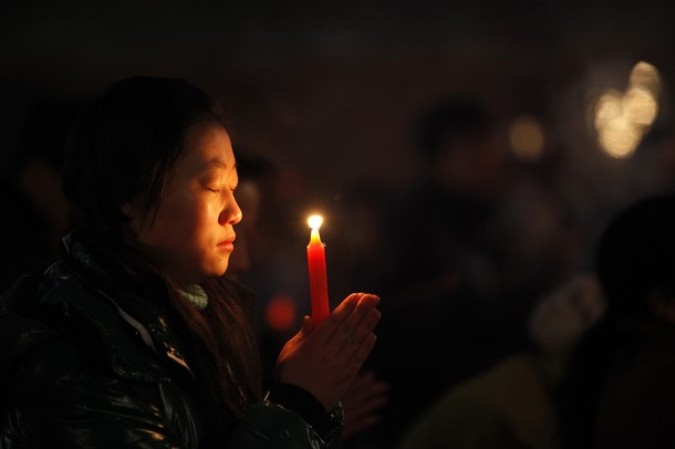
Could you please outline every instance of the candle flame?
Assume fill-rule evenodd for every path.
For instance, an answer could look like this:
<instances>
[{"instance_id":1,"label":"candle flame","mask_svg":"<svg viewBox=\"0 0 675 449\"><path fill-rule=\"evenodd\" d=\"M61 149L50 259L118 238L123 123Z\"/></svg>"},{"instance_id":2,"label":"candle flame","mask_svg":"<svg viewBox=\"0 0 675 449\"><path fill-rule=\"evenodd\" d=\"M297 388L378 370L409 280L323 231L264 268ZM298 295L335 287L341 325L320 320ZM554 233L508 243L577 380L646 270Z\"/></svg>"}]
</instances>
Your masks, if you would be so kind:
<instances>
[{"instance_id":1,"label":"candle flame","mask_svg":"<svg viewBox=\"0 0 675 449\"><path fill-rule=\"evenodd\" d=\"M314 214L316 215L312 215L308 218L307 222L309 226L312 230L316 230L318 231L323 222L323 217L320 215Z\"/></svg>"}]
</instances>

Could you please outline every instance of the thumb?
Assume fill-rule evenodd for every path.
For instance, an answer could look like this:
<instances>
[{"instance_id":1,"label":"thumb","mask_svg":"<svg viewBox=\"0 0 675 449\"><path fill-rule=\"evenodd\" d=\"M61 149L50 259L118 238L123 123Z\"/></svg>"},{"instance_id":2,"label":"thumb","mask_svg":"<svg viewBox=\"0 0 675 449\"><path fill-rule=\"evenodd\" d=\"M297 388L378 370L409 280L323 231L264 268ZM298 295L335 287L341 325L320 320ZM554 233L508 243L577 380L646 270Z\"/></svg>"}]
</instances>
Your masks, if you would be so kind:
<instances>
[{"instance_id":1,"label":"thumb","mask_svg":"<svg viewBox=\"0 0 675 449\"><path fill-rule=\"evenodd\" d=\"M300 333L304 336L308 335L314 329L315 325L314 325L313 321L309 315L305 315L303 318L302 327L301 325Z\"/></svg>"}]
</instances>

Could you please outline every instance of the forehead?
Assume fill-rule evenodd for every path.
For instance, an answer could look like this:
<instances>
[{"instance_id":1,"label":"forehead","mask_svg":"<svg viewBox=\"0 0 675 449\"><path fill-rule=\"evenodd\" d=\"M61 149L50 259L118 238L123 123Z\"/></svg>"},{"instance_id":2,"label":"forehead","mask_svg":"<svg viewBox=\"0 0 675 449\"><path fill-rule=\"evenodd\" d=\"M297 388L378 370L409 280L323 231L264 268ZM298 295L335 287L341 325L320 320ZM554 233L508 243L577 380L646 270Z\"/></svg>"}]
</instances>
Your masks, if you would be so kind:
<instances>
[{"instance_id":1,"label":"forehead","mask_svg":"<svg viewBox=\"0 0 675 449\"><path fill-rule=\"evenodd\" d=\"M202 171L210 169L231 169L235 168L235 159L229 135L223 126L214 122L193 124L188 130L185 137L184 147L177 164L191 171L194 170Z\"/></svg>"}]
</instances>

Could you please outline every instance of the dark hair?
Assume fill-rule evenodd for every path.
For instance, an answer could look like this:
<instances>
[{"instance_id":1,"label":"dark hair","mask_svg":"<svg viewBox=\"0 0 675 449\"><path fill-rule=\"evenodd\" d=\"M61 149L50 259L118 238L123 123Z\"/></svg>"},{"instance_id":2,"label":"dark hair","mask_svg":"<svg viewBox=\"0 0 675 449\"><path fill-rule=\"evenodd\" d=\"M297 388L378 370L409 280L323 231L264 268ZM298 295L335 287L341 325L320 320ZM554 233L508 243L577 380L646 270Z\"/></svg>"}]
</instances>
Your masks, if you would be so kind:
<instances>
[{"instance_id":1,"label":"dark hair","mask_svg":"<svg viewBox=\"0 0 675 449\"><path fill-rule=\"evenodd\" d=\"M482 137L490 133L495 125L495 120L486 108L476 100L460 97L452 97L440 101L422 116L416 127L416 134L418 146L423 156L430 162L434 162L447 144L453 145L462 141Z\"/></svg>"},{"instance_id":2,"label":"dark hair","mask_svg":"<svg viewBox=\"0 0 675 449\"><path fill-rule=\"evenodd\" d=\"M125 270L141 278L145 275L159 275L167 285L169 293L169 311L190 343L197 371L204 378L199 381L204 400L217 410L227 409L235 415L240 415L249 404L260 399L261 377L258 350L249 316L252 298L226 277L210 280L203 285L209 296L208 307L202 311L192 306L178 294L178 285L149 261L136 252L125 240L123 229L129 221L120 208L125 202L138 198L142 199L146 212L155 211L166 181L167 172L174 164L182 151L186 132L193 124L212 121L226 127L222 109L206 92L181 79L136 76L116 83L84 111L71 130L66 151L63 185L66 194L73 204L77 214L76 232L95 244L97 252L102 252L107 260L117 261Z\"/></svg>"},{"instance_id":3,"label":"dark hair","mask_svg":"<svg viewBox=\"0 0 675 449\"><path fill-rule=\"evenodd\" d=\"M226 127L222 109L207 93L180 79L136 76L116 83L102 96L86 109L76 122L70 134L66 152L63 187L66 195L74 205L80 226L98 231L115 232L126 219L119 208L122 204L140 195L147 210L154 205L163 187L166 173L176 161L181 151L185 133L190 126L201 121L215 121Z\"/></svg>"},{"instance_id":4,"label":"dark hair","mask_svg":"<svg viewBox=\"0 0 675 449\"><path fill-rule=\"evenodd\" d=\"M619 213L609 224L601 236L596 255L596 271L608 302L608 317L629 314L649 315L647 298L652 291L660 291L667 299L675 299L675 195L668 194L643 198Z\"/></svg>"}]
</instances>

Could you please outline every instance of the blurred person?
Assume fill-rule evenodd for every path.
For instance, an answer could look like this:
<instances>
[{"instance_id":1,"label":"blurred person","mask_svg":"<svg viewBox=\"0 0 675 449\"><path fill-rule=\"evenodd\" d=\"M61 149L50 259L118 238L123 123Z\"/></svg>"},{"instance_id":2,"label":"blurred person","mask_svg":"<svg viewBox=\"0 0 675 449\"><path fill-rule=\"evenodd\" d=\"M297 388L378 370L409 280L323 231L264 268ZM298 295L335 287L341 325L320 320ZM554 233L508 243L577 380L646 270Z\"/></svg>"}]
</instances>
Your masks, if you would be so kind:
<instances>
[{"instance_id":1,"label":"blurred person","mask_svg":"<svg viewBox=\"0 0 675 449\"><path fill-rule=\"evenodd\" d=\"M0 276L0 291L4 291L21 274L47 267L57 257L59 242L71 224L71 210L61 188L61 178L66 138L69 127L86 102L80 99L62 100L45 99L35 103L25 117L18 148L10 158L9 167L9 177L0 188L0 202L4 216L0 223L0 253L2 257L2 268Z\"/></svg>"},{"instance_id":2,"label":"blurred person","mask_svg":"<svg viewBox=\"0 0 675 449\"><path fill-rule=\"evenodd\" d=\"M473 99L451 98L438 104L422 116L416 127L417 144L424 167L419 183L386 206L383 231L390 258L377 290L388 298L381 306L386 317L378 327L379 343L371 359L372 364L390 385L390 404L384 414L382 428L391 446L418 413L425 409L450 385L471 374L487 367L510 343L506 334L497 338L497 328L491 326L489 315L499 289L498 260L490 225L505 184L505 153L499 138L496 120L485 107ZM433 348L438 357L430 357L429 348Z\"/></svg>"},{"instance_id":3,"label":"blurred person","mask_svg":"<svg viewBox=\"0 0 675 449\"><path fill-rule=\"evenodd\" d=\"M299 323L300 298L288 290L282 290L282 285L269 280L274 278L269 262L277 257L275 242L282 238L283 230L273 226L274 217L278 220L280 200L277 194L281 180L276 166L273 161L250 150L239 148L237 156L237 167L239 179L237 198L246 220L238 225L237 242L237 251L231 255L228 273L237 276L238 280L251 288L268 279L262 292L270 297L256 295L257 305L256 325L265 375L271 374L278 353ZM373 370L362 369L347 390L342 400L344 412L343 448L373 447L369 431L379 422L381 409L386 405L388 385L380 380ZM341 252L343 242L333 239L338 235L352 235L353 231L333 233L331 257ZM352 267L336 265L334 256L331 260L331 271L338 275L344 272L352 275ZM349 285L359 290L368 290L369 286L360 279ZM363 229L359 224L353 222L354 216L350 214L354 229ZM359 245L367 247L367 242L359 240ZM378 266L370 266L370 270L376 270ZM359 267L364 272L366 267Z\"/></svg>"},{"instance_id":4,"label":"blurred person","mask_svg":"<svg viewBox=\"0 0 675 449\"><path fill-rule=\"evenodd\" d=\"M130 77L114 84L83 112L70 135L63 178L65 192L76 212L75 228L63 239L62 259L43 271L22 277L0 298L0 431L2 447L145 447L318 448L339 447L343 420L341 400L376 342L373 330L379 320L378 296L364 293L349 294L322 323L314 324L306 316L301 329L281 348L266 395L258 348L250 319L253 295L226 274L235 244L235 230L243 215L234 195L238 185L236 162L222 109L206 92L183 80L157 77Z\"/></svg>"},{"instance_id":5,"label":"blurred person","mask_svg":"<svg viewBox=\"0 0 675 449\"><path fill-rule=\"evenodd\" d=\"M584 273L575 276L539 299L528 321L528 333L532 343L531 347L508 356L486 369L447 389L430 407L417 417L402 439L398 449L460 448L465 449L517 448L526 449L555 449L559 447L559 433L556 391L569 356L578 341L603 315L605 304L597 279L590 274Z\"/></svg>"},{"instance_id":6,"label":"blurred person","mask_svg":"<svg viewBox=\"0 0 675 449\"><path fill-rule=\"evenodd\" d=\"M386 205L389 204L390 194L388 189L367 180L353 180L347 187L334 197L327 211L330 222L324 234L328 245L327 260L331 273L329 282L331 291L336 293L357 290L376 290L392 259L390 253L393 249L388 246L383 234ZM390 386L387 373L382 372L382 367L371 363L370 358L365 363L359 378L350 389L351 398L344 398L345 413L352 409L352 415L363 416L358 426L361 430L344 447L372 449L388 446L389 434L392 430L381 425L383 417L390 411Z\"/></svg>"},{"instance_id":7,"label":"blurred person","mask_svg":"<svg viewBox=\"0 0 675 449\"><path fill-rule=\"evenodd\" d=\"M671 194L657 194L639 199L616 214L605 226L595 252L595 271L606 299L607 309L602 319L587 332L575 348L559 390L562 449L595 448L663 448L675 445L675 429L672 424L675 417L675 288L673 273L675 269L675 197Z\"/></svg>"},{"instance_id":8,"label":"blurred person","mask_svg":"<svg viewBox=\"0 0 675 449\"><path fill-rule=\"evenodd\" d=\"M393 248L387 243L383 230L387 227L386 218L387 207L392 198L390 190L373 182L356 179L351 181L349 186L336 196L328 212L331 220L331 226L327 228L325 234L331 243L330 260L331 266L335 268L336 276L331 276L331 287L338 291L347 291L353 288L377 289L381 286L383 278L391 267Z\"/></svg>"},{"instance_id":9,"label":"blurred person","mask_svg":"<svg viewBox=\"0 0 675 449\"><path fill-rule=\"evenodd\" d=\"M232 254L228 275L236 277L241 284L251 289L255 287L257 306L254 317L254 323L263 357L263 366L266 372L271 372L279 350L294 333L296 328L301 325L303 312L309 313L309 308L303 307L301 303L304 298L299 297L300 283L308 283L305 266L294 266L285 252L287 244L282 241L291 233L278 193L281 181L276 165L269 159L244 148L238 151L237 165L239 180L237 197L241 208L247 219L238 225L238 240L237 251ZM290 278L286 276L287 272L280 267L281 263L291 267L296 273Z\"/></svg>"},{"instance_id":10,"label":"blurred person","mask_svg":"<svg viewBox=\"0 0 675 449\"><path fill-rule=\"evenodd\" d=\"M538 299L561 283L574 272L578 246L573 229L566 221L553 190L533 168L517 163L507 150L499 119L486 105L471 97L452 97L442 99L421 116L415 128L422 169L420 180L398 200L390 202L384 219L389 262L377 290L388 299L382 306L386 318L379 326L379 343L373 354L372 364L390 377L392 405L384 416L388 427L403 431L415 415L425 409L452 385L483 372L505 357L528 348L527 321ZM439 354L447 363L430 356L429 348L443 348Z\"/></svg>"}]
</instances>

